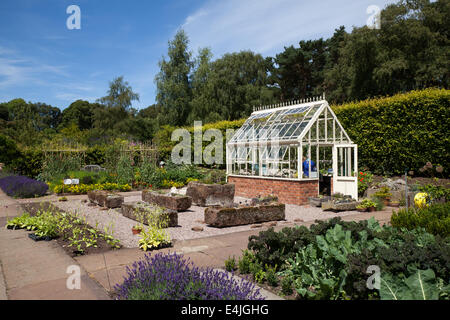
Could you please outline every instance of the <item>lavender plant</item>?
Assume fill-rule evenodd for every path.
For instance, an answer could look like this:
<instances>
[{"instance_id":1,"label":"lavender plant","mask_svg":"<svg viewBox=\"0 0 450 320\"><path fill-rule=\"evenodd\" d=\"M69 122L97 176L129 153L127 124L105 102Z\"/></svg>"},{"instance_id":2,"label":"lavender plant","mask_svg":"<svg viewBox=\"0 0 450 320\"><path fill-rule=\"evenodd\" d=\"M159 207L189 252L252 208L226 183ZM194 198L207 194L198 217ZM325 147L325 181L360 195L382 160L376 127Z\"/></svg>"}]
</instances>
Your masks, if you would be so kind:
<instances>
[{"instance_id":1,"label":"lavender plant","mask_svg":"<svg viewBox=\"0 0 450 320\"><path fill-rule=\"evenodd\" d=\"M0 180L0 188L9 196L21 198L27 198L43 196L45 195L48 189L48 185L46 183L42 182L23 176L9 176Z\"/></svg>"},{"instance_id":2,"label":"lavender plant","mask_svg":"<svg viewBox=\"0 0 450 320\"><path fill-rule=\"evenodd\" d=\"M182 255L158 253L151 258L151 254L146 254L143 259L134 263L131 268L127 266L127 276L122 284L119 284L114 287L117 293L117 299L124 300L262 300L264 299L254 284L243 279L239 281L232 277L232 275L223 271L214 270L210 268L202 269L197 267L188 259L184 259Z\"/></svg>"}]
</instances>

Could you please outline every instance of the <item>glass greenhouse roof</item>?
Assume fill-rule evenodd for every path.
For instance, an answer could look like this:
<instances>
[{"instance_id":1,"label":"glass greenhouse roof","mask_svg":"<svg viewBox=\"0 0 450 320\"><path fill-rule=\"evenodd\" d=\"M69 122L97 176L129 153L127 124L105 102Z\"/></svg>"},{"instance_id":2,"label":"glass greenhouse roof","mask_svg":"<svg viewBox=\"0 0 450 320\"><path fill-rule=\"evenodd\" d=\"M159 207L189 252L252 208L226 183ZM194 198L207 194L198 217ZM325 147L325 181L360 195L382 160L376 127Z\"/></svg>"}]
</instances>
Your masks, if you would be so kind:
<instances>
[{"instance_id":1,"label":"glass greenhouse roof","mask_svg":"<svg viewBox=\"0 0 450 320\"><path fill-rule=\"evenodd\" d=\"M301 137L306 128L315 115L320 112L321 108L327 102L323 100L306 103L280 107L278 108L263 110L253 112L244 124L234 135L228 143L231 144L257 142L265 142L269 140L288 141L298 141Z\"/></svg>"}]
</instances>

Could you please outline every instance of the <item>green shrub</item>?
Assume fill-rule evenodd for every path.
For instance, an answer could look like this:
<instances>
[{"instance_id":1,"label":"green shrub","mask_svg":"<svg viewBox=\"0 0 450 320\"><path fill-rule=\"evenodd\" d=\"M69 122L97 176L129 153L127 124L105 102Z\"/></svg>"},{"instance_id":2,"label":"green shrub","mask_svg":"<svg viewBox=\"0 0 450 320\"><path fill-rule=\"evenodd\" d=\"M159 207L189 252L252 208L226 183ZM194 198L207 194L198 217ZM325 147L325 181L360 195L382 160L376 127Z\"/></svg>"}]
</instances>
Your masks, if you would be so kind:
<instances>
[{"instance_id":1,"label":"green shrub","mask_svg":"<svg viewBox=\"0 0 450 320\"><path fill-rule=\"evenodd\" d=\"M419 191L427 193L430 197L431 202L442 201L450 201L450 188L439 186L432 184L426 184L428 185L419 186L418 189Z\"/></svg>"},{"instance_id":2,"label":"green shrub","mask_svg":"<svg viewBox=\"0 0 450 320\"><path fill-rule=\"evenodd\" d=\"M276 270L277 270L277 266L271 267L266 265L266 276L267 282L270 286L275 287L276 287L279 285L279 281Z\"/></svg>"},{"instance_id":3,"label":"green shrub","mask_svg":"<svg viewBox=\"0 0 450 320\"><path fill-rule=\"evenodd\" d=\"M86 152L85 159L85 163L88 164L96 164L102 166L105 164L106 158L105 160L106 154L106 148L101 146L97 146L89 148Z\"/></svg>"},{"instance_id":4,"label":"green shrub","mask_svg":"<svg viewBox=\"0 0 450 320\"><path fill-rule=\"evenodd\" d=\"M255 258L252 252L248 251L249 250L244 250L241 258L239 258L238 263L239 272L243 274L246 274L250 273L250 268Z\"/></svg>"},{"instance_id":5,"label":"green shrub","mask_svg":"<svg viewBox=\"0 0 450 320\"><path fill-rule=\"evenodd\" d=\"M33 149L26 149L20 151L20 156L12 161L9 167L12 171L18 174L32 178L38 178L42 170L43 163L44 159L44 155L41 150Z\"/></svg>"},{"instance_id":6,"label":"green shrub","mask_svg":"<svg viewBox=\"0 0 450 320\"><path fill-rule=\"evenodd\" d=\"M237 269L236 260L234 256L233 257L229 257L226 261L225 259L225 269L230 272L232 272L236 270Z\"/></svg>"},{"instance_id":7,"label":"green shrub","mask_svg":"<svg viewBox=\"0 0 450 320\"><path fill-rule=\"evenodd\" d=\"M378 197L374 197L373 196L372 201L375 205L376 211L380 211L384 209L385 205L384 204L384 200L383 202L382 198Z\"/></svg>"},{"instance_id":8,"label":"green shrub","mask_svg":"<svg viewBox=\"0 0 450 320\"><path fill-rule=\"evenodd\" d=\"M282 293L285 295L290 295L293 293L293 289L292 287L293 281L291 277L287 276L286 275L283 279L282 277L281 283Z\"/></svg>"},{"instance_id":9,"label":"green shrub","mask_svg":"<svg viewBox=\"0 0 450 320\"><path fill-rule=\"evenodd\" d=\"M426 89L393 96L387 98L373 99L331 107L350 137L358 146L358 158L360 167L364 166L374 173L383 175L404 174L405 167L417 172L426 162L439 163L446 171L450 166L450 158L448 157L450 141L448 120L450 116L450 90L440 89ZM444 175L448 176L448 170Z\"/></svg>"},{"instance_id":10,"label":"green shrub","mask_svg":"<svg viewBox=\"0 0 450 320\"><path fill-rule=\"evenodd\" d=\"M0 134L0 163L4 163L6 166L10 165L13 161L19 157L20 157L20 152L17 147L14 141L5 136Z\"/></svg>"},{"instance_id":11,"label":"green shrub","mask_svg":"<svg viewBox=\"0 0 450 320\"><path fill-rule=\"evenodd\" d=\"M411 208L407 210L401 208L398 212L394 211L391 217L391 222L392 226L401 228L401 226L410 230L420 227L425 228L426 231L432 234L444 237L450 236L450 201L442 204L438 203L422 209Z\"/></svg>"}]
</instances>

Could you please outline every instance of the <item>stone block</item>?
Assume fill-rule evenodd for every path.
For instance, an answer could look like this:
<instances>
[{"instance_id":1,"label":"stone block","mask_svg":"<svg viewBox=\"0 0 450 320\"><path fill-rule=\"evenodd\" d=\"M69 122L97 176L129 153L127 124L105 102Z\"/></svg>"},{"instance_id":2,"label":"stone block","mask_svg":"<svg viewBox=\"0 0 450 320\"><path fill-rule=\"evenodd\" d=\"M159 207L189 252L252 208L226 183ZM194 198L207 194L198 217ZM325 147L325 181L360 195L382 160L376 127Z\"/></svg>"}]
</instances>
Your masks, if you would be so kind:
<instances>
[{"instance_id":1,"label":"stone block","mask_svg":"<svg viewBox=\"0 0 450 320\"><path fill-rule=\"evenodd\" d=\"M93 191L89 191L88 193L88 197L91 202L106 208L120 208L122 204L124 201L124 197L120 195L108 191L102 190L95 190Z\"/></svg>"},{"instance_id":2,"label":"stone block","mask_svg":"<svg viewBox=\"0 0 450 320\"><path fill-rule=\"evenodd\" d=\"M285 218L285 204L276 203L278 204L270 204L266 205L242 207L234 208L214 206L205 209L205 224L215 227L227 227L259 223L271 221L284 220Z\"/></svg>"},{"instance_id":3,"label":"stone block","mask_svg":"<svg viewBox=\"0 0 450 320\"><path fill-rule=\"evenodd\" d=\"M166 207L166 208L178 211L185 211L191 207L192 203L192 198L189 196L184 196L176 194L169 194L161 193L149 190L143 190L142 193L142 200L146 202L155 204L159 206Z\"/></svg>"},{"instance_id":4,"label":"stone block","mask_svg":"<svg viewBox=\"0 0 450 320\"><path fill-rule=\"evenodd\" d=\"M206 207L213 206L217 206L232 207L234 202L235 188L234 184L205 184L193 181L189 183L186 191L186 195L191 197L194 204L198 206Z\"/></svg>"},{"instance_id":5,"label":"stone block","mask_svg":"<svg viewBox=\"0 0 450 320\"><path fill-rule=\"evenodd\" d=\"M360 202L356 201L346 202L342 202L338 203L330 201L326 201L328 202L322 202L322 210L327 211L349 211L356 210L356 206L360 204Z\"/></svg>"},{"instance_id":6,"label":"stone block","mask_svg":"<svg viewBox=\"0 0 450 320\"><path fill-rule=\"evenodd\" d=\"M157 214L160 218L165 220L168 219L168 223L167 227L176 227L178 224L178 213L177 211L165 208L161 208L164 210L157 210L158 207L141 201L131 202L123 203L121 207L122 215L126 217L139 222L140 218L138 217L142 217L142 223L149 225L148 216L150 214Z\"/></svg>"}]
</instances>

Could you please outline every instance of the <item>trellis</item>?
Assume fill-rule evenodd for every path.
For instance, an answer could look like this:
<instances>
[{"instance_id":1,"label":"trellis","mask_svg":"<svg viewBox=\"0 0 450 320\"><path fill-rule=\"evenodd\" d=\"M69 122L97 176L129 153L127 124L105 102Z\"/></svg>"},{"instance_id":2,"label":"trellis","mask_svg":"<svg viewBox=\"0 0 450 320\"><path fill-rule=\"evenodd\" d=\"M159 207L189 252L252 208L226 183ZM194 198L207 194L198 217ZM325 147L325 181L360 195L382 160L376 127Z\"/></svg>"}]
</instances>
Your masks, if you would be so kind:
<instances>
[{"instance_id":1,"label":"trellis","mask_svg":"<svg viewBox=\"0 0 450 320\"><path fill-rule=\"evenodd\" d=\"M119 158L123 155L127 155L131 158L134 158L135 154L138 153L140 161L150 161L156 164L158 157L158 151L156 147L152 142L147 143L135 143L132 146L128 145L123 145L118 148L117 153L118 151L117 157ZM57 155L59 154L61 158L63 158L70 154L75 154L79 155L85 165L86 163L86 155L88 148L85 146L78 144L73 145L63 145L58 147L46 149L42 149L43 154L45 159L51 156Z\"/></svg>"}]
</instances>

